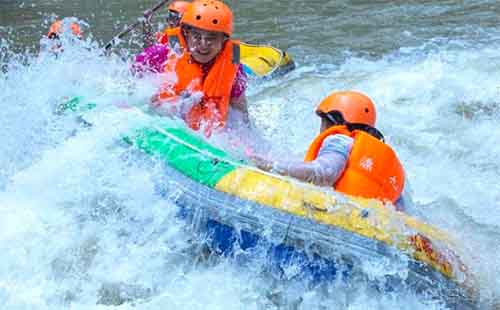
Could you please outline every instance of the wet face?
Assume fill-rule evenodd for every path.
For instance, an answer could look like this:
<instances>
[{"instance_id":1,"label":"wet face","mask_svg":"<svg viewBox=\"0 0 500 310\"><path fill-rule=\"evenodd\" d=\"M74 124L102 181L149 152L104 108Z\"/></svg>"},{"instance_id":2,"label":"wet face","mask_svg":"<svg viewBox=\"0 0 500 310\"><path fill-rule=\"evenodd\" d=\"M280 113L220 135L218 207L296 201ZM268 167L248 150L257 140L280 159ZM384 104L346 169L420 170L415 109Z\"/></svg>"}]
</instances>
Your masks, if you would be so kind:
<instances>
[{"instance_id":1,"label":"wet face","mask_svg":"<svg viewBox=\"0 0 500 310\"><path fill-rule=\"evenodd\" d=\"M190 52L195 61L199 63L204 64L209 62L213 60L219 53L222 49L224 45L226 38L226 34L219 32L212 32L190 27L185 31L186 41Z\"/></svg>"}]
</instances>

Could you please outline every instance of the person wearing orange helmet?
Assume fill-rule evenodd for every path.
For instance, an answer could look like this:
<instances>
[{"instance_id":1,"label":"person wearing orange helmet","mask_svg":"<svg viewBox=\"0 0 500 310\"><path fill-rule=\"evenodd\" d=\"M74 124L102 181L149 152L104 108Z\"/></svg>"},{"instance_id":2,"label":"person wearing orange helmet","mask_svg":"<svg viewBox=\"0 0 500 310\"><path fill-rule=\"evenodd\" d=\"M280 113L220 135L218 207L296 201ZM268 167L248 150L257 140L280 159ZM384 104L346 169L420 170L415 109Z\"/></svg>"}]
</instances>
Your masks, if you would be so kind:
<instances>
[{"instance_id":1,"label":"person wearing orange helmet","mask_svg":"<svg viewBox=\"0 0 500 310\"><path fill-rule=\"evenodd\" d=\"M58 20L51 24L51 25L47 34L48 39L58 39L61 37L59 36L63 34L64 29L64 25L62 20ZM80 26L78 23L72 22L70 25L71 33L78 38L82 38L82 31Z\"/></svg>"},{"instance_id":2,"label":"person wearing orange helmet","mask_svg":"<svg viewBox=\"0 0 500 310\"><path fill-rule=\"evenodd\" d=\"M82 30L80 26L77 22L69 22L67 18L67 20L57 20L52 23L47 33L47 37L42 39L40 42L40 51L47 51L55 55L57 55L64 50L63 46L63 42L62 38L64 38L64 41L70 41L76 39L82 39L83 35Z\"/></svg>"},{"instance_id":3,"label":"person wearing orange helmet","mask_svg":"<svg viewBox=\"0 0 500 310\"><path fill-rule=\"evenodd\" d=\"M190 2L186 1L177 0L170 3L168 7L168 11L166 19L167 27L163 31L156 34L156 38L159 44L168 44L168 38L167 31L180 26L180 21L183 15L191 4Z\"/></svg>"},{"instance_id":4,"label":"person wearing orange helmet","mask_svg":"<svg viewBox=\"0 0 500 310\"><path fill-rule=\"evenodd\" d=\"M168 7L167 24L169 28L174 28L179 26L182 16L186 11L188 8L190 4L191 3L186 1L182 1L178 0L180 1L173 1Z\"/></svg>"},{"instance_id":5,"label":"person wearing orange helmet","mask_svg":"<svg viewBox=\"0 0 500 310\"><path fill-rule=\"evenodd\" d=\"M134 64L132 66L132 71L141 74L145 72L159 73L163 71L169 50L168 45L168 37L167 33L169 29L179 27L181 17L187 9L191 2L180 1L174 1L168 6L167 25L165 30L156 34L156 42L153 42L150 35L152 26L149 24L149 20L144 23L143 28L145 39L144 39L146 47L140 54L136 55Z\"/></svg>"},{"instance_id":6,"label":"person wearing orange helmet","mask_svg":"<svg viewBox=\"0 0 500 310\"><path fill-rule=\"evenodd\" d=\"M393 149L385 143L383 135L375 128L376 118L376 111L372 100L364 94L353 91L344 91L333 93L322 101L315 110L321 121L320 134L312 141L303 162L287 162L273 161L257 156L253 156L256 165L263 170L270 171L289 176L321 186L332 186L337 191L354 196L377 199L395 204L398 209L404 208L401 196L405 182L405 173L403 167Z\"/></svg>"},{"instance_id":7,"label":"person wearing orange helmet","mask_svg":"<svg viewBox=\"0 0 500 310\"><path fill-rule=\"evenodd\" d=\"M219 0L196 0L189 5L180 22L181 27L168 30L168 41L170 48L169 57L165 66L166 80L159 93L153 97L151 106L161 114L170 114L174 111L178 113L192 129L197 130L203 127L207 136L215 129L224 128L231 110L240 112L239 118L248 123L248 116L245 94L247 79L242 66L239 62L239 42L231 39L233 32L233 14L229 7Z\"/></svg>"}]
</instances>

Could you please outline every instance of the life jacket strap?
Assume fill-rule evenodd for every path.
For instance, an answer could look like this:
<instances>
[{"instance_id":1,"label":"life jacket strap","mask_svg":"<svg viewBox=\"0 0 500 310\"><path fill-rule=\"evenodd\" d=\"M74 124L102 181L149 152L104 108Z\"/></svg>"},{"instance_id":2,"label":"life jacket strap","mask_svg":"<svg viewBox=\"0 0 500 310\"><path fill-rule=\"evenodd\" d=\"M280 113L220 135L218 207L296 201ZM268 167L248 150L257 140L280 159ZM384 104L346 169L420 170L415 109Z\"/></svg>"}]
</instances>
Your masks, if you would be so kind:
<instances>
[{"instance_id":1,"label":"life jacket strap","mask_svg":"<svg viewBox=\"0 0 500 310\"><path fill-rule=\"evenodd\" d=\"M240 57L241 53L240 51L240 47L239 43L233 43L232 59L232 63L235 64L240 64Z\"/></svg>"}]
</instances>

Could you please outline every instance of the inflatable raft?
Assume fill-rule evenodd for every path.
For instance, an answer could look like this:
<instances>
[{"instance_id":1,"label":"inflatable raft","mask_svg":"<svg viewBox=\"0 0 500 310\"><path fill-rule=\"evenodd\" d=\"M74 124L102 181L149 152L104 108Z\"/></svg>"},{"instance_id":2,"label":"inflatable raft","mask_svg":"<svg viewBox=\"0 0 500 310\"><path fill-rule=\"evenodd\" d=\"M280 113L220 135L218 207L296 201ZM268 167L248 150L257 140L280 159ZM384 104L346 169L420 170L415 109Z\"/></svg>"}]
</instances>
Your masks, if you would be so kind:
<instances>
[{"instance_id":1,"label":"inflatable raft","mask_svg":"<svg viewBox=\"0 0 500 310\"><path fill-rule=\"evenodd\" d=\"M145 155L165 163L165 179L158 184L161 193L179 207L179 212L190 227L205 237L212 250L222 255L232 255L236 252L251 252L255 249L264 254L272 272L280 277L289 278L291 274L285 270L294 269L294 277L316 282L340 280L347 281L352 277L363 276L381 290L392 291L403 288L442 300L452 309L476 309L478 302L474 279L457 253L457 245L443 232L417 219L383 205L380 201L346 196L327 188L322 188L262 171L216 147L185 126L183 121L157 116L148 126L136 129L122 136L125 142ZM63 113L76 113L80 119L87 111L97 108L94 103L85 103L83 97L76 97L60 107ZM391 269L374 280L368 267L382 265ZM126 110L132 112L145 113L136 108ZM83 125L91 125L84 120Z\"/></svg>"},{"instance_id":2,"label":"inflatable raft","mask_svg":"<svg viewBox=\"0 0 500 310\"><path fill-rule=\"evenodd\" d=\"M136 130L125 137L125 141L142 152L165 163L166 177L160 186L164 195L180 207L183 216L193 228L205 235L212 250L223 255L233 255L236 250L250 252L255 248L265 249L266 259L274 271L285 276L287 267L294 266L295 276L315 281L331 281L340 278L346 282L352 276L366 273L366 266L382 262L386 265L401 267L405 272L383 274L383 289L394 290L402 287L443 300L452 309L475 309L477 300L472 278L467 269L455 251L456 246L444 233L410 216L391 210L377 201L344 196L331 190L314 186L261 171L243 162L235 160L227 153L211 145L178 122L160 117L154 125Z\"/></svg>"}]
</instances>

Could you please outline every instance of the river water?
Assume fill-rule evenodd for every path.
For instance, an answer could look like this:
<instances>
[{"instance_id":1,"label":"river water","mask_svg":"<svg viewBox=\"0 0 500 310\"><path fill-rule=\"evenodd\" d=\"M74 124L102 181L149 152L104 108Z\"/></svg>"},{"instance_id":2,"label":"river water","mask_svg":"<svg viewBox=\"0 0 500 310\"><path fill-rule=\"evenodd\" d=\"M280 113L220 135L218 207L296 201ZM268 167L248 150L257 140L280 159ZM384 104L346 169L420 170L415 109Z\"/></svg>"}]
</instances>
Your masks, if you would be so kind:
<instances>
[{"instance_id":1,"label":"river water","mask_svg":"<svg viewBox=\"0 0 500 310\"><path fill-rule=\"evenodd\" d=\"M349 289L311 288L302 283L282 283L269 280L257 266L243 268L230 259L203 259L193 239L176 219L172 206L157 194L154 181L161 177L161 168L145 161L133 160L131 154L115 145L121 131L143 120L107 110L93 116L94 128L82 131L74 120L53 114L52 103L62 98L81 94L103 106L123 101L145 102L160 83L154 76L136 80L128 71L131 57L140 49L138 35L122 43L111 56L103 56L98 48L155 2L152 1L23 1L1 0L0 5L0 247L0 304L3 309L353 309L445 309L445 305L406 293L379 293L359 282ZM456 238L472 273L476 276L482 309L500 309L499 253L500 249L500 162L500 129L500 28L498 24L500 4L495 0L347 1L283 1L230 1L236 15L236 36L247 42L266 43L288 50L295 60L298 68L287 76L261 83L253 82L248 93L251 118L260 132L293 157L301 158L319 126L313 107L334 89L359 89L373 98L378 108L378 126L402 159L410 182L417 215ZM86 41L72 45L57 59L38 53L40 40L55 17L77 17L85 26Z\"/></svg>"}]
</instances>

